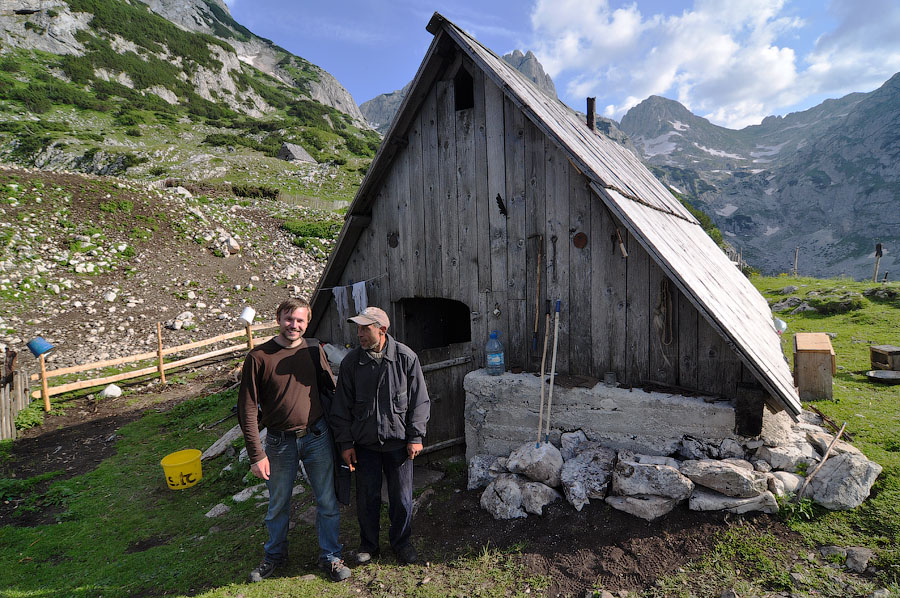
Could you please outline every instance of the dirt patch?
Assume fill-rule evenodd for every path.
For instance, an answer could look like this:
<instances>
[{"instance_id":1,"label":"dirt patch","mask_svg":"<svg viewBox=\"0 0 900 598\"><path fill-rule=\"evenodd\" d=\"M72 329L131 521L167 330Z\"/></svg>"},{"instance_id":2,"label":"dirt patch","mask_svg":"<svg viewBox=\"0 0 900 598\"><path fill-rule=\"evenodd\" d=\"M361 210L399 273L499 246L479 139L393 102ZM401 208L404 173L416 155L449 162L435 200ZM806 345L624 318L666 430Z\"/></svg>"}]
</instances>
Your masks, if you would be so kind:
<instances>
[{"instance_id":1,"label":"dirt patch","mask_svg":"<svg viewBox=\"0 0 900 598\"><path fill-rule=\"evenodd\" d=\"M140 418L147 409L167 410L184 400L217 392L232 383L221 371L224 366L212 364L200 370L190 382L132 392L125 398L95 401L86 397L80 397L67 402L62 414L47 414L43 425L24 431L12 446L9 459L0 462L0 477L25 479L49 472L60 472L58 476L36 485L30 494L42 495L53 482L81 475L94 469L105 459L115 454L116 432L121 427ZM51 506L32 511L17 512L25 499L0 501L0 525L31 526L55 523L58 510Z\"/></svg>"},{"instance_id":2,"label":"dirt patch","mask_svg":"<svg viewBox=\"0 0 900 598\"><path fill-rule=\"evenodd\" d=\"M449 558L464 552L478 552L485 547L517 551L529 575L546 576L552 580L546 596L582 595L587 591L601 586L608 590L647 588L653 586L657 579L671 573L714 547L717 533L728 526L728 517L720 513L698 513L681 506L660 520L651 523L615 510L596 500L577 513L567 502L559 501L546 507L543 516L496 522L479 504L481 490L447 489L449 493L438 491L442 496L420 512L414 524L414 534L425 550L425 556L438 559ZM770 533L784 526L764 515L759 521Z\"/></svg>"}]
</instances>

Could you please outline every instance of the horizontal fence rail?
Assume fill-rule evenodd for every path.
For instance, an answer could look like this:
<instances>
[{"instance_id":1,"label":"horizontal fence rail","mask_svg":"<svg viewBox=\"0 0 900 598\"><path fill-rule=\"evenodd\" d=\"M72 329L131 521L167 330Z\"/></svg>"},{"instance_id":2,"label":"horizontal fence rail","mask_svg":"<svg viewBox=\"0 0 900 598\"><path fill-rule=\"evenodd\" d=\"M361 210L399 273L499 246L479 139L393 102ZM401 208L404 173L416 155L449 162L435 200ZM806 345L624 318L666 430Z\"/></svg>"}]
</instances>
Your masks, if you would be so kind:
<instances>
[{"instance_id":1,"label":"horizontal fence rail","mask_svg":"<svg viewBox=\"0 0 900 598\"><path fill-rule=\"evenodd\" d=\"M30 375L30 381L40 381L42 389L30 393L30 398L43 398L45 412L50 410L49 397L67 392L104 385L157 373L161 382L165 384L165 371L177 368L242 350L252 349L256 344L268 341L273 336L267 336L254 339L253 333L257 331L278 328L278 323L273 321L245 327L245 329L219 335L206 339L163 349L161 325L157 324L158 347L156 351L146 352L129 356L51 370L46 370L42 361L41 372ZM56 386L49 386L48 380L55 377L120 365L149 360L156 359L155 365L112 375L70 382ZM247 337L245 342L165 363L164 356L170 355L206 346L239 337Z\"/></svg>"}]
</instances>

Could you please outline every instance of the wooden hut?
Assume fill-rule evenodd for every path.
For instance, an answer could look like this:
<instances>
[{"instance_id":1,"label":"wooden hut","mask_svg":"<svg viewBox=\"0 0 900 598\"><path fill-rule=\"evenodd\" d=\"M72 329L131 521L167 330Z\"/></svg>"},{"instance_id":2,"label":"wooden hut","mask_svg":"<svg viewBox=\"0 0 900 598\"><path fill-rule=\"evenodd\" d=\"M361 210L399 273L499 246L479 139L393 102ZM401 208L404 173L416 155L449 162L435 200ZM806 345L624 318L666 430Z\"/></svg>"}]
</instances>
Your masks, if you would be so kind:
<instances>
[{"instance_id":1,"label":"wooden hut","mask_svg":"<svg viewBox=\"0 0 900 598\"><path fill-rule=\"evenodd\" d=\"M615 371L619 382L632 387L654 386L718 395L734 402L740 434L758 433L765 403L796 418L801 406L765 300L702 229L698 222L631 152L593 130L567 106L547 96L474 38L435 12L427 28L435 37L355 198L313 299L310 334L336 344L356 344L355 329L339 317L330 289L366 281L368 304L383 307L392 318L391 334L420 353L433 403L428 444L452 443L463 437L465 395L461 384L466 373L484 366L484 345L491 330L500 330L508 366L536 372L540 365L546 301L561 301L557 372L596 378Z\"/></svg>"}]
</instances>

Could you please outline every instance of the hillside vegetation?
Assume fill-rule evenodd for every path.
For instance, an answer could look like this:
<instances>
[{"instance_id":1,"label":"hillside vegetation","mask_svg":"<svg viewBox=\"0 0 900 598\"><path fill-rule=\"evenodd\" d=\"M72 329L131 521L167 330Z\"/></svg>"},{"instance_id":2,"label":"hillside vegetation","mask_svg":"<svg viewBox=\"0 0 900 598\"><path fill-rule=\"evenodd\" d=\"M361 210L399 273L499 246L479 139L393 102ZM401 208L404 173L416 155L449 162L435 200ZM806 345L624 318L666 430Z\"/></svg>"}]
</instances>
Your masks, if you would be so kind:
<instances>
[{"instance_id":1,"label":"hillside vegetation","mask_svg":"<svg viewBox=\"0 0 900 598\"><path fill-rule=\"evenodd\" d=\"M217 36L186 31L149 10L144 4L106 0L71 0L65 5L17 18L3 17L24 30L19 45L0 47L0 161L57 170L65 169L142 178L174 177L269 185L289 193L345 200L350 199L380 142L379 135L351 116L310 98L308 83L320 76L316 67L284 50L277 66L292 85L239 61L235 49L224 40L251 40L253 36L213 3L207 4ZM53 53L37 48L38 39L60 21L74 44L69 53ZM284 142L302 145L320 165L294 165L274 158ZM84 29L71 24L79 13L91 14Z\"/></svg>"}]
</instances>

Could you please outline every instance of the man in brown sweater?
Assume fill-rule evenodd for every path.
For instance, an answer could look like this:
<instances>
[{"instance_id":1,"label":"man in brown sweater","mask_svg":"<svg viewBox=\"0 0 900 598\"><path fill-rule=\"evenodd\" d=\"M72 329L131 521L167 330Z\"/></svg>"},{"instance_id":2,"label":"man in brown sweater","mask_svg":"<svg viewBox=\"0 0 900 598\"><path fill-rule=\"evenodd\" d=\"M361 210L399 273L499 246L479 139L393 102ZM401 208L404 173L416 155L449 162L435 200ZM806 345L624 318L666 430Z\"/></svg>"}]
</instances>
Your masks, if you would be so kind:
<instances>
[{"instance_id":1,"label":"man in brown sweater","mask_svg":"<svg viewBox=\"0 0 900 598\"><path fill-rule=\"evenodd\" d=\"M350 570L343 563L339 540L339 508L334 486L334 451L331 432L323 414L319 393L320 383L334 389L334 378L323 350L303 337L311 316L310 306L305 300L293 298L280 303L276 313L280 334L250 351L244 363L238 401L238 415L253 474L266 481L270 496L268 510L265 520L269 535L263 562L250 573L250 581L259 581L272 575L276 567L285 563L288 555L287 535L290 521L290 501L301 459L316 498L316 526L320 548L319 566L327 572L333 581L341 581L350 577ZM260 440L259 430L261 426L268 429L264 448Z\"/></svg>"}]
</instances>

